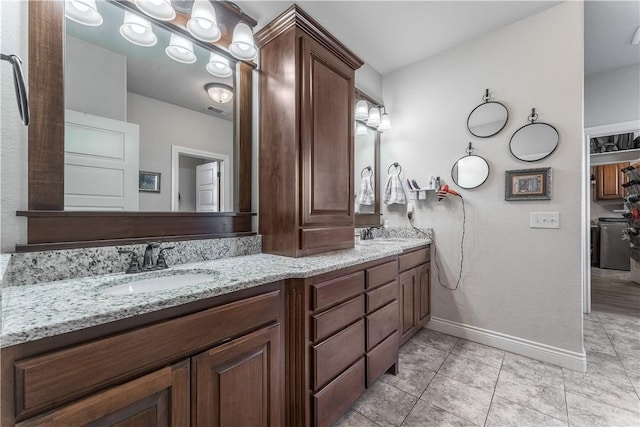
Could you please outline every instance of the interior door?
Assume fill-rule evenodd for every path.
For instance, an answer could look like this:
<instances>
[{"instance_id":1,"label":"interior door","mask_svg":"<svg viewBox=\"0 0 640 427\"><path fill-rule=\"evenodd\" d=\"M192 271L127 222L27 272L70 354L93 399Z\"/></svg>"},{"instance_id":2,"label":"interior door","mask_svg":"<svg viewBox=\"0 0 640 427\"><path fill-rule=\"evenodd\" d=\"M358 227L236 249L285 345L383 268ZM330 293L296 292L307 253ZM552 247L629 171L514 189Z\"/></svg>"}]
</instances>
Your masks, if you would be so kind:
<instances>
[{"instance_id":1,"label":"interior door","mask_svg":"<svg viewBox=\"0 0 640 427\"><path fill-rule=\"evenodd\" d=\"M64 210L85 211L89 210L110 211L137 211L139 202L138 185L139 155L139 125L78 112L66 109L65 118L65 154L64 177Z\"/></svg>"},{"instance_id":2,"label":"interior door","mask_svg":"<svg viewBox=\"0 0 640 427\"><path fill-rule=\"evenodd\" d=\"M220 193L219 178L220 180L219 165L217 161L196 166L196 211L201 212L220 212Z\"/></svg>"}]
</instances>

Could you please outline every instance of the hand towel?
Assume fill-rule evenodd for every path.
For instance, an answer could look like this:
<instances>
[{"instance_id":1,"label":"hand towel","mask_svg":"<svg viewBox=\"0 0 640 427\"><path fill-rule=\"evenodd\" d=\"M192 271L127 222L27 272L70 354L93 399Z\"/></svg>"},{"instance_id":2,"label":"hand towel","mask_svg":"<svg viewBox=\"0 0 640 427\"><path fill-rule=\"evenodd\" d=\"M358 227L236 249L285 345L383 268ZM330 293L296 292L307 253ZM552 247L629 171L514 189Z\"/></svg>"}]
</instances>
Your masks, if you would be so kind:
<instances>
[{"instance_id":1,"label":"hand towel","mask_svg":"<svg viewBox=\"0 0 640 427\"><path fill-rule=\"evenodd\" d=\"M385 187L384 200L383 200L385 204L406 204L406 199L399 173L391 174L388 179Z\"/></svg>"},{"instance_id":2,"label":"hand towel","mask_svg":"<svg viewBox=\"0 0 640 427\"><path fill-rule=\"evenodd\" d=\"M356 201L358 205L369 205L367 206L374 205L375 197L371 180L371 176L366 176L361 179L360 188Z\"/></svg>"}]
</instances>

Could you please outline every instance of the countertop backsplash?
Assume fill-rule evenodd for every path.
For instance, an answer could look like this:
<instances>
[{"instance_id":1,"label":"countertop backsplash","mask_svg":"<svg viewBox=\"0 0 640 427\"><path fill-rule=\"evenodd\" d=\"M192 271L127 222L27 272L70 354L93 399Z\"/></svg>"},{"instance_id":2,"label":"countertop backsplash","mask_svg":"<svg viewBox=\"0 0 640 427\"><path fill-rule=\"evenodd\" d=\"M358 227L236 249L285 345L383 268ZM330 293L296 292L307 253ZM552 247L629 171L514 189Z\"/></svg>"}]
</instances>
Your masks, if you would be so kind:
<instances>
[{"instance_id":1,"label":"countertop backsplash","mask_svg":"<svg viewBox=\"0 0 640 427\"><path fill-rule=\"evenodd\" d=\"M18 253L11 254L7 267L0 272L2 280L2 287L28 285L43 282L47 282L124 272L129 264L131 255L118 253L119 250L133 250L137 255L141 263L146 244L128 245ZM173 246L172 250L165 252L167 263L171 266L238 256L257 254L261 252L261 236L251 236L214 239L167 242L161 244L161 248ZM159 249L154 249L154 260L156 259ZM6 258L9 254L1 254Z\"/></svg>"}]
</instances>

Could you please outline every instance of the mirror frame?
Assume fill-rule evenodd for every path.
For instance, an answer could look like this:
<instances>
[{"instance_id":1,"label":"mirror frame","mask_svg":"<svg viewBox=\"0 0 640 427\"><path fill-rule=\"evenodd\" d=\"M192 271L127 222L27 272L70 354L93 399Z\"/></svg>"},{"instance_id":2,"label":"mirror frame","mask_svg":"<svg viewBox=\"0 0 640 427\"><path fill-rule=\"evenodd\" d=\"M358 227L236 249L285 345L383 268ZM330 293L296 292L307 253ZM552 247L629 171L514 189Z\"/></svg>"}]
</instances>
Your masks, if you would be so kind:
<instances>
[{"instance_id":1,"label":"mirror frame","mask_svg":"<svg viewBox=\"0 0 640 427\"><path fill-rule=\"evenodd\" d=\"M193 38L186 29L188 15L177 11L177 16L172 22L162 22L146 17L155 23L189 38L197 44L221 54L236 63L236 100L234 115L234 147L235 161L234 212L203 213L199 212L90 212L64 211L64 119L65 115L64 96L64 43L65 31L64 0L29 1L29 96L31 123L28 132L28 211L18 211L16 215L27 217L27 244L16 244L17 252L138 243L150 241L184 240L253 235L251 206L252 154L252 72L255 67L253 62L239 61L228 54L223 47L230 43L233 27L242 20L254 28L256 21L227 2L215 2L218 22L224 35L217 43L205 43ZM117 6L136 11L134 3L128 0L110 1Z\"/></svg>"},{"instance_id":2,"label":"mirror frame","mask_svg":"<svg viewBox=\"0 0 640 427\"><path fill-rule=\"evenodd\" d=\"M542 122L538 122L534 121L521 127L514 132L511 137L509 141L509 150L512 156L516 159L523 162L532 163L540 161L545 159L552 155L555 152L559 145L560 140L560 136L558 130L552 125L548 123ZM556 135L556 140L555 147L543 157L533 160L526 160L519 157L515 154L512 148L513 140L517 133L532 125L545 125L549 127L555 131Z\"/></svg>"},{"instance_id":3,"label":"mirror frame","mask_svg":"<svg viewBox=\"0 0 640 427\"><path fill-rule=\"evenodd\" d=\"M496 101L492 101L488 100L475 107L469 114L467 120L467 129L471 135L475 137L484 139L492 137L499 133L505 128L509 118L509 113L507 107L503 103ZM483 136L478 135L472 132L469 125L469 121L473 113L477 110L477 109L491 103L497 104L501 106L505 109L507 115L505 119L504 123L500 129L491 135Z\"/></svg>"},{"instance_id":4,"label":"mirror frame","mask_svg":"<svg viewBox=\"0 0 640 427\"><path fill-rule=\"evenodd\" d=\"M380 166L380 147L381 133L374 128L367 126L363 121L357 121L375 132L374 149L374 164L375 164L373 177L375 188L374 213L357 213L354 215L355 221L355 227L359 228L373 226L377 226L381 225L380 190L380 176L379 172ZM375 100L358 89L355 89L355 102L362 99L376 106L381 106L383 104ZM354 170L354 180L357 179L357 171ZM354 146L355 144L355 132L354 134Z\"/></svg>"},{"instance_id":5,"label":"mirror frame","mask_svg":"<svg viewBox=\"0 0 640 427\"><path fill-rule=\"evenodd\" d=\"M451 171L451 177L455 184L459 187L463 189L468 190L477 188L481 186L487 181L491 171L491 167L487 161L484 157L473 154L469 154L456 160L453 165ZM453 176L453 172L457 165L459 161L469 157L477 157L483 160L487 166L487 174L483 181L477 185L473 187L464 187L459 184Z\"/></svg>"}]
</instances>

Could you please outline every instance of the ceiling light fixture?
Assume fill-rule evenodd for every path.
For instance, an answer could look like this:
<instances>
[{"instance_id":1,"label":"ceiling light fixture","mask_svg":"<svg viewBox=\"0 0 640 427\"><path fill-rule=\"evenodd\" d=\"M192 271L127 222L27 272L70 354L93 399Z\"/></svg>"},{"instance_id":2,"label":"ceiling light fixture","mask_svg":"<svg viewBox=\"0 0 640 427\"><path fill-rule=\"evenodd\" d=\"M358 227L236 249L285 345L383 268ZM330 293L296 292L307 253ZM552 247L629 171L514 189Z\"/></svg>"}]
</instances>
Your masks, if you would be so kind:
<instances>
[{"instance_id":1,"label":"ceiling light fixture","mask_svg":"<svg viewBox=\"0 0 640 427\"><path fill-rule=\"evenodd\" d=\"M219 83L209 83L204 86L206 91L212 100L220 104L226 103L230 101L233 97L233 91L232 87L225 84Z\"/></svg>"},{"instance_id":2,"label":"ceiling light fixture","mask_svg":"<svg viewBox=\"0 0 640 427\"><path fill-rule=\"evenodd\" d=\"M229 46L229 50L233 56L241 60L247 60L247 61L255 59L257 55L257 48L256 48L251 28L245 22L239 22L236 26L233 33L232 43Z\"/></svg>"},{"instance_id":3,"label":"ceiling light fixture","mask_svg":"<svg viewBox=\"0 0 640 427\"><path fill-rule=\"evenodd\" d=\"M229 64L229 60L218 54L214 52L211 52L209 61L206 66L206 70L211 74L218 77L228 77L233 74L233 70Z\"/></svg>"},{"instance_id":4,"label":"ceiling light fixture","mask_svg":"<svg viewBox=\"0 0 640 427\"><path fill-rule=\"evenodd\" d=\"M146 47L154 46L157 42L157 38L152 29L151 22L144 18L134 13L125 10L124 17L124 22L120 28L120 34L128 41L136 45Z\"/></svg>"},{"instance_id":5,"label":"ceiling light fixture","mask_svg":"<svg viewBox=\"0 0 640 427\"><path fill-rule=\"evenodd\" d=\"M380 123L377 129L378 131L382 132L386 131L391 130L391 126L390 117L386 112L386 109L385 110L383 106L383 109L384 112L381 117Z\"/></svg>"},{"instance_id":6,"label":"ceiling light fixture","mask_svg":"<svg viewBox=\"0 0 640 427\"><path fill-rule=\"evenodd\" d=\"M187 23L187 29L195 38L207 42L213 42L218 41L221 37L221 32L217 24L217 20L215 10L212 3L208 0L195 0L191 14L191 17Z\"/></svg>"},{"instance_id":7,"label":"ceiling light fixture","mask_svg":"<svg viewBox=\"0 0 640 427\"><path fill-rule=\"evenodd\" d=\"M136 6L143 12L153 18L163 21L171 21L176 17L176 13L174 9L171 4L171 0L135 0Z\"/></svg>"},{"instance_id":8,"label":"ceiling light fixture","mask_svg":"<svg viewBox=\"0 0 640 427\"><path fill-rule=\"evenodd\" d=\"M378 127L381 122L380 111L377 107L372 107L369 111L369 117L366 123L368 126L373 127Z\"/></svg>"},{"instance_id":9,"label":"ceiling light fixture","mask_svg":"<svg viewBox=\"0 0 640 427\"><path fill-rule=\"evenodd\" d=\"M633 37L631 42L633 45L637 45L640 44L640 26L639 26L636 31Z\"/></svg>"},{"instance_id":10,"label":"ceiling light fixture","mask_svg":"<svg viewBox=\"0 0 640 427\"><path fill-rule=\"evenodd\" d=\"M359 100L356 105L355 112L355 119L357 120L361 120L365 121L368 120L369 116L369 110L368 105L366 100Z\"/></svg>"},{"instance_id":11,"label":"ceiling light fixture","mask_svg":"<svg viewBox=\"0 0 640 427\"><path fill-rule=\"evenodd\" d=\"M168 56L178 62L189 64L196 62L196 56L193 51L193 42L185 38L174 33L172 33L170 39L170 44L166 47L165 51Z\"/></svg>"},{"instance_id":12,"label":"ceiling light fixture","mask_svg":"<svg viewBox=\"0 0 640 427\"><path fill-rule=\"evenodd\" d=\"M80 24L88 26L100 26L103 22L103 16L98 12L96 2L95 0L65 0L65 16L69 19Z\"/></svg>"}]
</instances>

